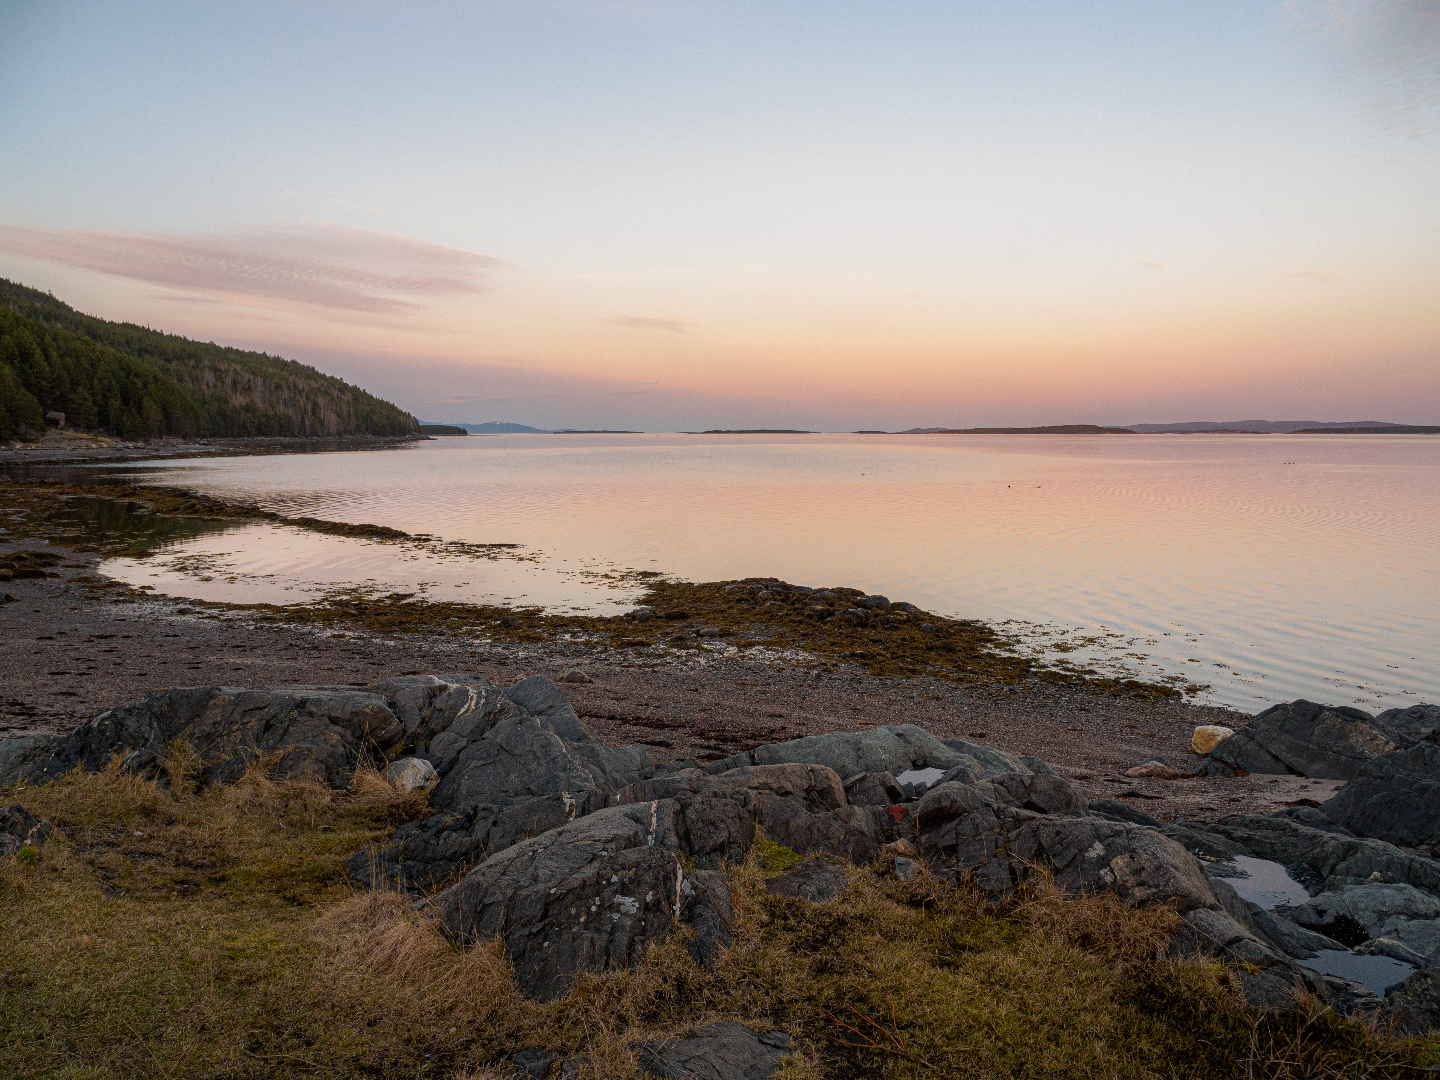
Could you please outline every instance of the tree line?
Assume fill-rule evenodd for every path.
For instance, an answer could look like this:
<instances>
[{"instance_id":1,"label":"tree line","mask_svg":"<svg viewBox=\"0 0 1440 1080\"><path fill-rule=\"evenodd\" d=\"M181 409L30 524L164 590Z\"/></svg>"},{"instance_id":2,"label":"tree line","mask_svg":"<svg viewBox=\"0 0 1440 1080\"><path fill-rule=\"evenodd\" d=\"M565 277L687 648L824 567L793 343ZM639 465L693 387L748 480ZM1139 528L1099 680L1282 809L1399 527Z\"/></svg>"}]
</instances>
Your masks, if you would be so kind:
<instances>
[{"instance_id":1,"label":"tree line","mask_svg":"<svg viewBox=\"0 0 1440 1080\"><path fill-rule=\"evenodd\" d=\"M44 430L47 411L64 412L67 426L128 438L295 436L404 436L418 433L418 422L403 410L339 379L285 358L200 342L130 324L115 323L79 313L50 295L0 279L0 441L33 436Z\"/></svg>"}]
</instances>

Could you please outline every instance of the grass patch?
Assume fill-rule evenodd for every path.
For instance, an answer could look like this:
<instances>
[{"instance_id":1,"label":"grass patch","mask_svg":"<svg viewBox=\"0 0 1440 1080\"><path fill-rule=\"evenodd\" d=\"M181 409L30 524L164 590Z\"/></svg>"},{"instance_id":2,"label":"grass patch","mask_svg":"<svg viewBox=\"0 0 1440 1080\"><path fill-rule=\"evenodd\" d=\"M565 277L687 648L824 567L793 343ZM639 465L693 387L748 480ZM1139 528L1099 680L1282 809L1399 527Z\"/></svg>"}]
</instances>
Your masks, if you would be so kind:
<instances>
[{"instance_id":1,"label":"grass patch","mask_svg":"<svg viewBox=\"0 0 1440 1080\"><path fill-rule=\"evenodd\" d=\"M769 895L761 883L795 856L772 843L729 872L736 905L735 944L711 973L691 962L681 929L634 970L584 976L564 1000L541 1005L518 994L502 949L493 943L462 950L412 915L406 896L348 886L342 862L402 819L425 812L423 800L395 798L368 776L347 793L270 779L259 764L231 788L191 791L183 749L167 759L172 789L110 771L4 794L58 827L55 837L31 860L0 863L0 1074L17 1077L501 1077L506 1055L527 1047L588 1055L596 1076L637 1077L633 1040L726 1018L791 1032L797 1051L782 1080L828 1077L1400 1077L1440 1059L1433 1042L1396 1042L1365 1026L1340 1020L1312 1001L1288 1017L1261 1017L1246 1010L1222 967L1157 960L1176 918L1167 909L1127 910L1108 893L1068 900L1043 882L1001 909L925 876L903 884L885 870L851 870L847 895L825 906Z\"/></svg>"}]
</instances>

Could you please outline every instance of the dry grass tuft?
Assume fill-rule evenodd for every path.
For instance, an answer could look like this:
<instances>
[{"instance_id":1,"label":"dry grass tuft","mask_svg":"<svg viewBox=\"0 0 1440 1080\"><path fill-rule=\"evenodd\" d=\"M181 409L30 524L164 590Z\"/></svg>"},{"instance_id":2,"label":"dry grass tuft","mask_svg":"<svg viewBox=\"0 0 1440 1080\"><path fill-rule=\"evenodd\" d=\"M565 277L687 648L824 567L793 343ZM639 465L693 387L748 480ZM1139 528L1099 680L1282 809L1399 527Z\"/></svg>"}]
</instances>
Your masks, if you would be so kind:
<instances>
[{"instance_id":1,"label":"dry grass tuft","mask_svg":"<svg viewBox=\"0 0 1440 1080\"><path fill-rule=\"evenodd\" d=\"M169 743L161 760L161 767L166 777L168 787L173 792L179 794L194 794L198 788L199 780L205 765L202 755L186 740L177 739Z\"/></svg>"},{"instance_id":2,"label":"dry grass tuft","mask_svg":"<svg viewBox=\"0 0 1440 1080\"><path fill-rule=\"evenodd\" d=\"M1180 921L1173 909L1160 905L1137 909L1128 907L1114 894L1103 890L1078 896L1068 895L1057 886L1051 873L1040 870L1032 873L1026 887L1001 907L1003 912L1032 929L1126 969L1147 965L1159 958L1171 940Z\"/></svg>"},{"instance_id":3,"label":"dry grass tuft","mask_svg":"<svg viewBox=\"0 0 1440 1080\"><path fill-rule=\"evenodd\" d=\"M1406 1077L1440 1059L1432 1044L1393 1041L1386 1032L1343 1021L1312 1001L1289 1017L1258 1017L1242 1007L1223 967L1155 959L1175 916L1164 910L1130 911L1106 895L1066 899L1045 878L999 909L973 889L945 887L923 873L903 884L881 867L850 870L846 895L820 906L769 894L770 857L728 868L735 910L734 945L710 972L691 961L683 927L630 969L584 975L560 1001L539 1004L521 996L499 943L460 949L395 891L352 889L342 869L349 854L387 836L396 803L369 773L348 793L275 778L261 759L230 788L161 787L114 770L0 795L0 802L21 801L59 830L34 864L0 863L0 1076L259 1078L300 1075L431 1076L479 1080L508 1075L506 1056L530 1048L590 1058L588 1075L639 1080L633 1042L724 1019L791 1033L795 1052L779 1080L874 1077L1204 1077ZM178 755L171 777L190 775Z\"/></svg>"},{"instance_id":4,"label":"dry grass tuft","mask_svg":"<svg viewBox=\"0 0 1440 1080\"><path fill-rule=\"evenodd\" d=\"M357 804L382 813L386 821L396 824L415 820L430 813L429 800L433 785L411 792L401 792L389 783L379 769L367 760L357 764L349 789L349 795Z\"/></svg>"}]
</instances>

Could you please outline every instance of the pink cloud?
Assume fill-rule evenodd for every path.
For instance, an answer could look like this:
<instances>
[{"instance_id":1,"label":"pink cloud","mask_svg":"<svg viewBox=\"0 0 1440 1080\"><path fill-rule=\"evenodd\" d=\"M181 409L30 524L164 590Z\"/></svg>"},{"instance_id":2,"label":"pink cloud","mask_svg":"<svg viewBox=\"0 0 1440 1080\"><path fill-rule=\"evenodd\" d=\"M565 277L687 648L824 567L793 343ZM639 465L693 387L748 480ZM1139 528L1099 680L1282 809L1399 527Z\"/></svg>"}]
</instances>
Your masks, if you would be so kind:
<instances>
[{"instance_id":1,"label":"pink cloud","mask_svg":"<svg viewBox=\"0 0 1440 1080\"><path fill-rule=\"evenodd\" d=\"M205 295L288 301L342 311L391 314L419 308L418 300L482 292L481 275L505 264L490 256L387 233L322 225L289 225L184 235L97 232L0 226L0 250Z\"/></svg>"}]
</instances>

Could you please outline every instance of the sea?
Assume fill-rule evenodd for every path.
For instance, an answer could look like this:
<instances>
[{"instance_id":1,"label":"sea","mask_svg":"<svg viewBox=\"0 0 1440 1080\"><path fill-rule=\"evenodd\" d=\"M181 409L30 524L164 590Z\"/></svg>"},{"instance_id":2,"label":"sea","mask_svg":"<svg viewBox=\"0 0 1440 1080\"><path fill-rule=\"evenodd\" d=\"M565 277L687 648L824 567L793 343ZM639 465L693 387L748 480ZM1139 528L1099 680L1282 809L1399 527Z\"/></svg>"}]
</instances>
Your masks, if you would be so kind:
<instances>
[{"instance_id":1,"label":"sea","mask_svg":"<svg viewBox=\"0 0 1440 1080\"><path fill-rule=\"evenodd\" d=\"M390 449L161 460L117 467L138 483L177 485L295 516L386 526L426 538L412 545L330 536L282 525L253 524L172 542L143 558L110 558L104 572L159 595L241 603L301 603L344 589L601 614L622 611L642 593L646 573L699 582L770 576L806 586L850 586L948 616L984 620L1035 656L1187 687L1192 700L1252 711L1296 697L1379 710L1440 698L1440 437L1393 435L635 435L451 436Z\"/></svg>"}]
</instances>

